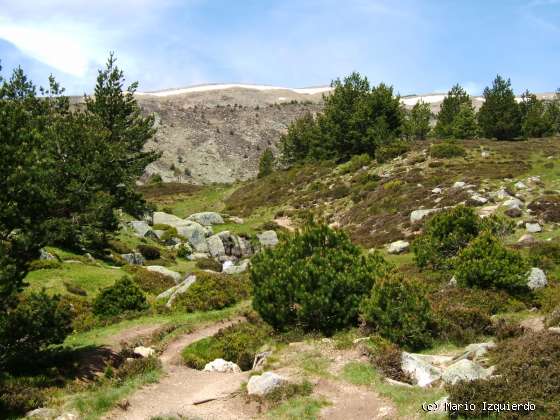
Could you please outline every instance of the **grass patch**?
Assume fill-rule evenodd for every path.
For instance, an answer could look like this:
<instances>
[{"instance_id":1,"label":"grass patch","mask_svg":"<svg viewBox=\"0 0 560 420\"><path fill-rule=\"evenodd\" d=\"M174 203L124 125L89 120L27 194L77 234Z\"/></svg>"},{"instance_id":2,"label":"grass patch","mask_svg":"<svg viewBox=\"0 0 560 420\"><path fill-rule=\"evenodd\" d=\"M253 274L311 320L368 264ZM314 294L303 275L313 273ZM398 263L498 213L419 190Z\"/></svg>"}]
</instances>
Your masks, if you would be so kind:
<instances>
[{"instance_id":1,"label":"grass patch","mask_svg":"<svg viewBox=\"0 0 560 420\"><path fill-rule=\"evenodd\" d=\"M321 409L322 408L329 405L328 401L324 398L304 397L295 397L283 403L274 409L267 413L267 417L271 419L296 420L304 419L305 420L311 420L316 419Z\"/></svg>"},{"instance_id":2,"label":"grass patch","mask_svg":"<svg viewBox=\"0 0 560 420\"><path fill-rule=\"evenodd\" d=\"M432 389L416 387L412 387L396 386L386 383L378 372L370 364L359 362L350 362L344 366L339 378L356 385L362 385L371 387L377 392L386 397L391 399L396 405L399 415L403 418L422 416L424 414L421 407L422 403L436 401L446 394L445 390L436 388ZM438 418L431 415L430 418Z\"/></svg>"}]
</instances>

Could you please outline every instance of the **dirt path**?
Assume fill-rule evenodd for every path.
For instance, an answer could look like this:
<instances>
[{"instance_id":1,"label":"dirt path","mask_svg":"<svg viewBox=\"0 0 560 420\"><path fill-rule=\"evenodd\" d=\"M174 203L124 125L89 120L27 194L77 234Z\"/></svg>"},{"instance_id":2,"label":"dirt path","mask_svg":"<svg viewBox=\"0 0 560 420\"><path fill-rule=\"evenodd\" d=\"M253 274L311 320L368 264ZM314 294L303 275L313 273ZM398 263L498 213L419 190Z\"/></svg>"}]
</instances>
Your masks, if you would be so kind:
<instances>
[{"instance_id":1,"label":"dirt path","mask_svg":"<svg viewBox=\"0 0 560 420\"><path fill-rule=\"evenodd\" d=\"M239 322L241 318L235 319L206 326L183 336L169 344L160 357L166 375L159 382L142 388L127 399L129 405L126 412L119 408L113 410L104 418L109 419L123 419L146 420L156 416L175 415L179 414L188 417L195 417L207 419L239 419L250 418L250 414L245 414L242 406L236 401L228 400L230 396L238 391L242 383L248 379L248 373L230 374L211 372L204 372L189 368L180 364L180 352L186 346L196 341L216 334L220 329ZM192 403L213 400L196 406Z\"/></svg>"},{"instance_id":2,"label":"dirt path","mask_svg":"<svg viewBox=\"0 0 560 420\"><path fill-rule=\"evenodd\" d=\"M140 339L149 337L164 325L162 324L153 324L151 325L140 325L128 328L110 337L107 342L108 346L115 351L119 351L122 347L122 343L131 343L135 341Z\"/></svg>"}]
</instances>

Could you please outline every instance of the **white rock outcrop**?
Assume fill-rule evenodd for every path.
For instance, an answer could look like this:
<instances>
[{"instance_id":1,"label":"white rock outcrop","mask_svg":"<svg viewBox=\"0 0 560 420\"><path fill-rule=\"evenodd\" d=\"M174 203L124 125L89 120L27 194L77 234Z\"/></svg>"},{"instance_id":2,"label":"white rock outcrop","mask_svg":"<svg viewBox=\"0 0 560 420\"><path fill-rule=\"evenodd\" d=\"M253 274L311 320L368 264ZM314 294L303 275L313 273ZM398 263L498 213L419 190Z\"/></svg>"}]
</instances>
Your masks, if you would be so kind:
<instances>
[{"instance_id":1,"label":"white rock outcrop","mask_svg":"<svg viewBox=\"0 0 560 420\"><path fill-rule=\"evenodd\" d=\"M218 358L206 364L203 370L211 372L232 373L238 373L242 371L239 366L233 362L224 360L225 359Z\"/></svg>"},{"instance_id":2,"label":"white rock outcrop","mask_svg":"<svg viewBox=\"0 0 560 420\"><path fill-rule=\"evenodd\" d=\"M410 243L406 241L402 240L398 240L389 244L387 247L387 250L389 254L400 254L408 251L410 246Z\"/></svg>"},{"instance_id":3,"label":"white rock outcrop","mask_svg":"<svg viewBox=\"0 0 560 420\"><path fill-rule=\"evenodd\" d=\"M533 267L528 274L527 282L527 286L532 290L538 289L546 287L548 283L546 275L543 270L539 268Z\"/></svg>"},{"instance_id":4,"label":"white rock outcrop","mask_svg":"<svg viewBox=\"0 0 560 420\"><path fill-rule=\"evenodd\" d=\"M285 383L286 383L286 379L279 375L273 372L264 372L263 374L254 376L251 377L247 385L247 391L248 395L252 395L263 396L268 394Z\"/></svg>"}]
</instances>

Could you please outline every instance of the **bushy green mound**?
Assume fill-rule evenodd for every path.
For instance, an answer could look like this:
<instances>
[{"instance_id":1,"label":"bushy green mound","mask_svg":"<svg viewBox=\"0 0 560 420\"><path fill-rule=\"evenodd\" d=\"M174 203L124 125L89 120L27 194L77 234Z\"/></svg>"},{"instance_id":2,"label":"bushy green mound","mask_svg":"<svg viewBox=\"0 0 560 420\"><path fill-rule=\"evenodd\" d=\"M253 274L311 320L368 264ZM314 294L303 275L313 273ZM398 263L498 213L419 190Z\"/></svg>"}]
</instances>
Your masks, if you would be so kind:
<instances>
[{"instance_id":1,"label":"bushy green mound","mask_svg":"<svg viewBox=\"0 0 560 420\"><path fill-rule=\"evenodd\" d=\"M196 274L196 281L189 288L186 292L178 296L174 303L174 308L179 308L188 312L201 311L218 310L232 305L250 297L251 285L247 275L228 275L216 273L201 272Z\"/></svg>"},{"instance_id":2,"label":"bushy green mound","mask_svg":"<svg viewBox=\"0 0 560 420\"><path fill-rule=\"evenodd\" d=\"M431 332L433 321L429 302L422 287L417 282L406 279L395 271L375 282L370 295L363 302L361 306L361 316L367 325L383 337L401 346L412 349L418 349L426 347L432 342Z\"/></svg>"},{"instance_id":3,"label":"bushy green mound","mask_svg":"<svg viewBox=\"0 0 560 420\"><path fill-rule=\"evenodd\" d=\"M154 260L160 258L161 254L160 249L154 246L142 244L138 246L138 250L142 255L142 256L148 260Z\"/></svg>"},{"instance_id":4,"label":"bushy green mound","mask_svg":"<svg viewBox=\"0 0 560 420\"><path fill-rule=\"evenodd\" d=\"M26 360L52 344L60 344L72 330L72 313L69 306L61 301L60 296L49 297L45 292L31 294L21 300L19 304L12 310L0 314L0 368L16 360Z\"/></svg>"},{"instance_id":5,"label":"bushy green mound","mask_svg":"<svg viewBox=\"0 0 560 420\"><path fill-rule=\"evenodd\" d=\"M182 355L184 362L189 366L196 369L203 369L206 364L218 358L234 362L243 370L250 370L257 352L271 334L271 329L265 324L261 322L244 322L226 328L221 330L215 335L198 341L188 346L183 350Z\"/></svg>"},{"instance_id":6,"label":"bushy green mound","mask_svg":"<svg viewBox=\"0 0 560 420\"><path fill-rule=\"evenodd\" d=\"M459 286L466 287L501 289L514 293L527 290L527 273L529 269L528 264L520 253L506 248L490 233L484 233L475 239L464 249L458 254L455 264L455 276Z\"/></svg>"},{"instance_id":7,"label":"bushy green mound","mask_svg":"<svg viewBox=\"0 0 560 420\"><path fill-rule=\"evenodd\" d=\"M387 144L380 145L376 150L375 155L377 162L382 163L386 162L392 159L402 155L406 153L410 150L410 144L405 141L394 141Z\"/></svg>"},{"instance_id":8,"label":"bushy green mound","mask_svg":"<svg viewBox=\"0 0 560 420\"><path fill-rule=\"evenodd\" d=\"M253 306L266 322L279 331L291 326L299 326L306 330L317 330L329 334L336 330L353 324L357 321L359 306L362 300L369 292L374 283L388 268L388 264L379 254L363 255L358 247L354 246L345 233L331 229L324 225L312 225L290 237L275 248L265 250L253 258L251 269L251 276L254 292Z\"/></svg>"},{"instance_id":9,"label":"bushy green mound","mask_svg":"<svg viewBox=\"0 0 560 420\"><path fill-rule=\"evenodd\" d=\"M211 270L217 272L221 272L222 270L222 266L219 262L212 258L204 258L196 261L196 267L202 270Z\"/></svg>"},{"instance_id":10,"label":"bushy green mound","mask_svg":"<svg viewBox=\"0 0 560 420\"><path fill-rule=\"evenodd\" d=\"M431 146L429 152L430 156L436 158L446 158L461 157L466 155L465 148L453 141L444 141L446 142L436 143Z\"/></svg>"},{"instance_id":11,"label":"bushy green mound","mask_svg":"<svg viewBox=\"0 0 560 420\"><path fill-rule=\"evenodd\" d=\"M475 410L459 410L451 415L460 415L466 417L483 417L494 414L483 410L483 402L495 404L522 403L530 402L535 404L535 411L503 411L498 418L513 419L519 418L540 419L555 419L560 418L560 335L548 332L541 332L526 335L500 342L491 355L491 362L496 365L496 376L487 380L477 380L470 382L460 382L448 387L450 402L455 404L469 402L476 406Z\"/></svg>"},{"instance_id":12,"label":"bushy green mound","mask_svg":"<svg viewBox=\"0 0 560 420\"><path fill-rule=\"evenodd\" d=\"M128 277L124 277L115 283L115 284L100 291L93 303L93 310L94 314L103 317L113 317L128 311L140 311L145 310L149 307L144 294L140 288Z\"/></svg>"},{"instance_id":13,"label":"bushy green mound","mask_svg":"<svg viewBox=\"0 0 560 420\"><path fill-rule=\"evenodd\" d=\"M134 282L145 292L157 295L170 288L171 287L175 286L175 281L170 277L158 272L148 270L141 268L137 268L134 273L133 278Z\"/></svg>"}]
</instances>

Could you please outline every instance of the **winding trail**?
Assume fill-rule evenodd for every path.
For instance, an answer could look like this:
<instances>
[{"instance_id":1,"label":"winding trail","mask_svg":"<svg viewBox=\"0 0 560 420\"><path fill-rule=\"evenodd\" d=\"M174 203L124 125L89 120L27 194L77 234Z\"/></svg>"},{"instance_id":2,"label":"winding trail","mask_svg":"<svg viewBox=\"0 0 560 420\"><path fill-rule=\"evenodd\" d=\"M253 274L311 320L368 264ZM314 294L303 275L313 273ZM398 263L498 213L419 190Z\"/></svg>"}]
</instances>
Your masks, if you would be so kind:
<instances>
[{"instance_id":1,"label":"winding trail","mask_svg":"<svg viewBox=\"0 0 560 420\"><path fill-rule=\"evenodd\" d=\"M205 326L182 336L170 343L160 356L164 372L164 376L158 383L145 386L127 398L128 406L126 410L115 408L103 418L108 419L147 420L155 416L178 415L208 419L246 419L252 416L243 413L243 408L238 403L232 404L227 403L228 397L238 391L242 383L248 380L248 371L236 374L199 371L180 364L181 360L180 353L184 347L196 341L214 335L221 329L227 327L243 320L242 317ZM202 401L208 402L195 405L193 403Z\"/></svg>"}]
</instances>

